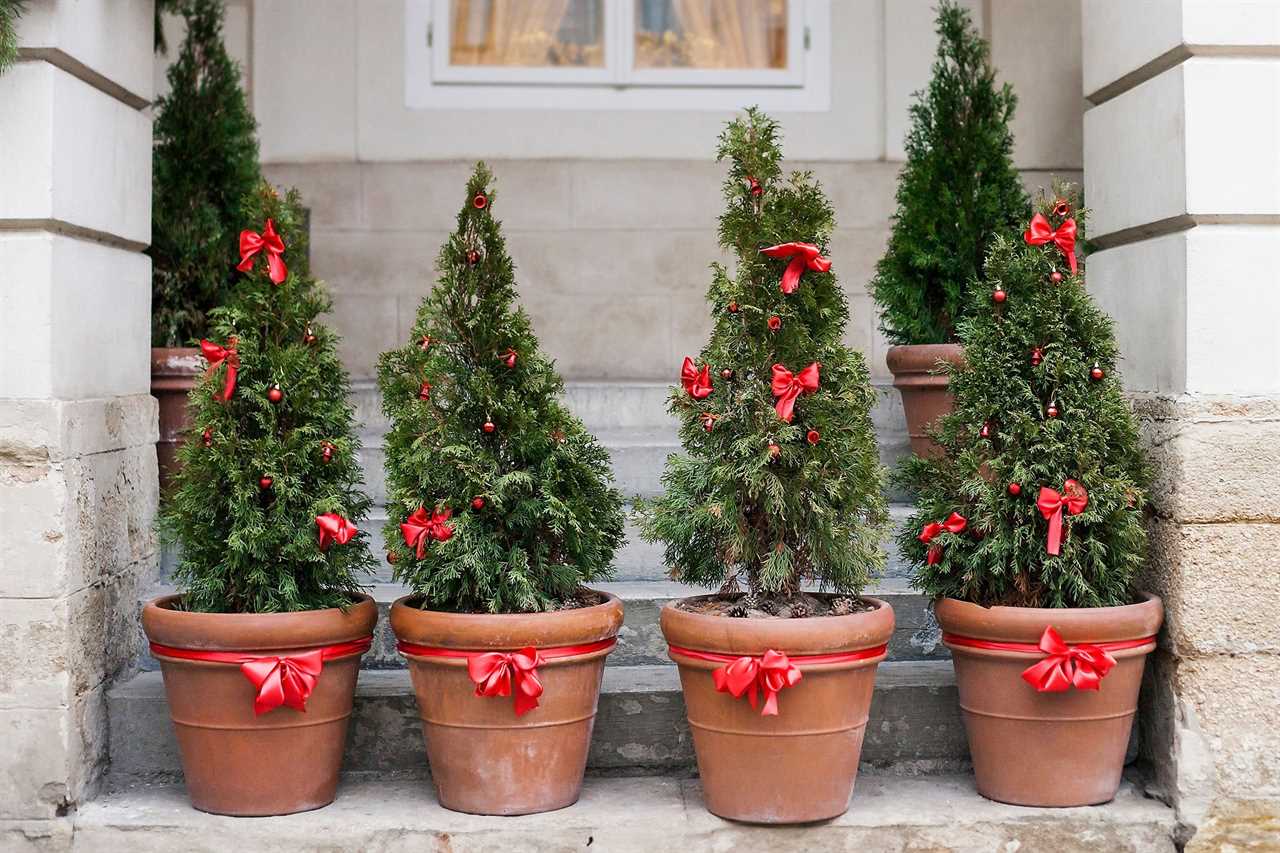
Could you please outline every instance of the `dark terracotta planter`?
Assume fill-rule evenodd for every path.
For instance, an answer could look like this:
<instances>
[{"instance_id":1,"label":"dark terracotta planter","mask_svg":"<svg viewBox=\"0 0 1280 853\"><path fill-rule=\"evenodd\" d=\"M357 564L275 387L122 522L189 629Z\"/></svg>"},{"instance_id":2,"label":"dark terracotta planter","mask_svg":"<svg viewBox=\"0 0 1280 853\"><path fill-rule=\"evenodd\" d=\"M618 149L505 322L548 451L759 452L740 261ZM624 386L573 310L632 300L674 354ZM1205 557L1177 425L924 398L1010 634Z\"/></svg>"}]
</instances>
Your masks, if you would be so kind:
<instances>
[{"instance_id":1,"label":"dark terracotta planter","mask_svg":"<svg viewBox=\"0 0 1280 853\"><path fill-rule=\"evenodd\" d=\"M964 365L963 348L957 344L928 344L924 345L903 345L890 347L886 356L887 366L902 397L911 447L916 456L926 457L939 455L941 450L927 434L927 430L938 418L951 412L953 407L953 398L948 388L949 376L940 370L940 362Z\"/></svg>"},{"instance_id":2,"label":"dark terracotta planter","mask_svg":"<svg viewBox=\"0 0 1280 853\"><path fill-rule=\"evenodd\" d=\"M573 805L580 795L606 657L610 648L546 660L537 667L537 676L544 689L537 708L517 716L512 696L478 696L465 659L460 656L429 656L405 652L423 721L428 761L441 806L457 811L490 815L516 815L549 811ZM597 606L546 613L514 614L464 614L420 610L403 597L391 607L391 624L399 642L449 651L470 652L516 652L531 646L543 652L615 639L623 620L623 607L618 597L610 595Z\"/></svg>"},{"instance_id":3,"label":"dark terracotta planter","mask_svg":"<svg viewBox=\"0 0 1280 853\"><path fill-rule=\"evenodd\" d=\"M151 348L151 394L159 401L159 439L156 444L161 490L165 489L171 476L177 469L176 454L184 433L191 426L187 407L188 395L200 377L204 364L199 348Z\"/></svg>"},{"instance_id":4,"label":"dark terracotta planter","mask_svg":"<svg viewBox=\"0 0 1280 853\"><path fill-rule=\"evenodd\" d=\"M1140 603L1119 607L1072 609L985 607L948 598L936 602L935 612L954 662L958 691L979 793L990 799L1025 806L1080 806L1109 802L1118 790L1146 657L1155 647L1154 641L1111 653L1117 664L1101 681L1099 691L1071 689L1064 692L1040 692L1021 678L1022 671L1046 657L1043 653L975 648L949 639L947 635L1007 643L1038 644L1046 626L1052 626L1067 644L1121 643L1156 636L1164 615L1160 598L1146 594Z\"/></svg>"},{"instance_id":5,"label":"dark terracotta planter","mask_svg":"<svg viewBox=\"0 0 1280 853\"><path fill-rule=\"evenodd\" d=\"M838 816L847 810L854 785L879 661L884 660L884 651L850 663L799 664L802 680L778 692L778 715L766 717L745 698L716 690L712 673L726 664L688 656L672 649L671 657L678 664L706 807L714 814L730 819L769 824L809 822ZM874 650L885 645L893 631L894 614L888 603L867 597L877 608L869 612L801 619L739 619L693 613L678 608L678 602L668 603L661 612L661 628L671 647L729 656L759 656L771 649L792 657Z\"/></svg>"},{"instance_id":6,"label":"dark terracotta planter","mask_svg":"<svg viewBox=\"0 0 1280 853\"><path fill-rule=\"evenodd\" d=\"M162 668L168 702L178 742L187 789L193 806L201 811L238 816L281 815L319 808L334 801L360 660L358 652L325 661L303 712L283 705L260 715L255 714L256 689L235 663L195 661L156 654ZM378 617L373 599L363 595L351 608L270 614L212 614L172 610L178 596L166 596L145 605L142 624L151 643L184 650L286 655L370 637Z\"/></svg>"}]
</instances>

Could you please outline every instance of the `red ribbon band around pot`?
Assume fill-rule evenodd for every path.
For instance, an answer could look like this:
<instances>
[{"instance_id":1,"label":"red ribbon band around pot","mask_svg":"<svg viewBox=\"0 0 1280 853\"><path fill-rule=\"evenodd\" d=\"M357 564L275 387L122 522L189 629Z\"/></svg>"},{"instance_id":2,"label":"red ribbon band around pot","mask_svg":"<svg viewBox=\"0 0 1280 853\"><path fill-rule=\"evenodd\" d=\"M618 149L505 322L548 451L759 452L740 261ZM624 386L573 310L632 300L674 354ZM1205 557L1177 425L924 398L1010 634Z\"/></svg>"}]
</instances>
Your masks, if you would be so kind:
<instances>
[{"instance_id":1,"label":"red ribbon band around pot","mask_svg":"<svg viewBox=\"0 0 1280 853\"><path fill-rule=\"evenodd\" d=\"M362 654L370 649L373 640L371 636L362 639L283 655L197 650L171 647L152 642L149 648L155 657L239 665L242 673L255 688L254 710L256 715L264 714L283 705L305 713L307 700L313 691L326 661Z\"/></svg>"},{"instance_id":2,"label":"red ribbon band around pot","mask_svg":"<svg viewBox=\"0 0 1280 853\"><path fill-rule=\"evenodd\" d=\"M431 657L466 660L469 678L476 684L475 696L480 697L506 697L514 694L515 715L520 716L538 707L544 689L538 677L537 668L549 660L587 654L612 648L616 643L616 637L603 640L579 645L547 648L540 650L530 646L514 652L490 651L472 651L424 646L404 641L397 642L397 649L407 656Z\"/></svg>"},{"instance_id":3,"label":"red ribbon band around pot","mask_svg":"<svg viewBox=\"0 0 1280 853\"><path fill-rule=\"evenodd\" d=\"M943 633L943 643L981 649L1046 655L1043 659L1023 670L1022 678L1039 692L1065 692L1073 687L1078 690L1099 690L1101 681L1117 663L1111 652L1137 648L1156 642L1155 636L1112 642L1067 644L1052 626L1046 626L1038 644L986 640Z\"/></svg>"},{"instance_id":4,"label":"red ribbon band around pot","mask_svg":"<svg viewBox=\"0 0 1280 853\"><path fill-rule=\"evenodd\" d=\"M1075 219L1065 219L1057 229L1053 229L1044 214L1035 213L1024 235L1024 241L1030 245L1041 245L1052 242L1059 248L1068 261L1070 271L1073 276L1077 271L1077 260L1074 252L1077 230Z\"/></svg>"},{"instance_id":5,"label":"red ribbon band around pot","mask_svg":"<svg viewBox=\"0 0 1280 853\"><path fill-rule=\"evenodd\" d=\"M761 254L771 258L791 259L784 271L780 281L780 291L788 295L798 289L800 277L806 269L818 272L828 272L831 267L831 261L821 255L818 247L812 243L798 242L791 242L760 249Z\"/></svg>"},{"instance_id":6,"label":"red ribbon band around pot","mask_svg":"<svg viewBox=\"0 0 1280 853\"><path fill-rule=\"evenodd\" d=\"M779 715L777 695L782 689L794 686L802 679L801 665L812 665L853 662L875 658L887 652L887 645L841 653L789 657L784 653L770 649L758 656L722 654L701 651L670 645L668 654L727 664L711 673L717 691L728 693L736 699L746 694L753 710L761 706L761 716ZM761 694L764 699L762 708L759 701Z\"/></svg>"}]
</instances>

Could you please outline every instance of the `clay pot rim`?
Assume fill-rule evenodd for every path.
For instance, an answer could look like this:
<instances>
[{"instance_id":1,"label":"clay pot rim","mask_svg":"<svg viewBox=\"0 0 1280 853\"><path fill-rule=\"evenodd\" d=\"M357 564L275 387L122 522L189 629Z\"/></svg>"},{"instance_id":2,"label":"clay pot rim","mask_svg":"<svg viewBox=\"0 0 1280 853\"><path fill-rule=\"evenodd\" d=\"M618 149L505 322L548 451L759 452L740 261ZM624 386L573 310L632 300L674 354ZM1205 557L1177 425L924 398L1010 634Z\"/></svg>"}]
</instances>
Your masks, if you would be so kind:
<instances>
[{"instance_id":1,"label":"clay pot rim","mask_svg":"<svg viewBox=\"0 0 1280 853\"><path fill-rule=\"evenodd\" d=\"M869 596L860 596L860 600L875 604L876 609L839 616L826 616L797 619L742 619L688 612L679 608L681 602L714 597L708 594L673 600L663 606L660 617L662 633L669 644L699 651L724 654L758 655L772 649L791 655L808 655L857 651L887 644L893 632L895 621L894 611L886 601ZM843 667L876 663L880 658L871 658L852 664L833 664L828 666Z\"/></svg>"},{"instance_id":2,"label":"clay pot rim","mask_svg":"<svg viewBox=\"0 0 1280 853\"><path fill-rule=\"evenodd\" d=\"M576 609L531 613L461 613L420 609L409 603L422 598L416 593L398 598L390 608L389 621L398 640L447 649L515 651L530 646L545 648L589 643L616 637L623 620L623 603L616 594L590 589L605 598L600 604Z\"/></svg>"},{"instance_id":3,"label":"clay pot rim","mask_svg":"<svg viewBox=\"0 0 1280 853\"><path fill-rule=\"evenodd\" d=\"M916 344L890 346L886 353L886 366L895 376L903 374L920 374L939 375L938 362L944 362L962 367L965 363L963 346L958 343L942 343L940 344Z\"/></svg>"},{"instance_id":4,"label":"clay pot rim","mask_svg":"<svg viewBox=\"0 0 1280 853\"><path fill-rule=\"evenodd\" d=\"M1140 600L1132 604L1092 608L1038 608L1001 606L987 607L953 598L941 598L934 602L935 617L944 631L961 636L989 640L1037 644L1046 626L1052 625L1066 643L1115 642L1156 636L1163 622L1163 601L1153 593L1139 592ZM961 647L967 653L1022 654L1017 652L998 652Z\"/></svg>"},{"instance_id":5,"label":"clay pot rim","mask_svg":"<svg viewBox=\"0 0 1280 853\"><path fill-rule=\"evenodd\" d=\"M152 347L150 358L151 374L155 376L188 377L198 375L203 369L203 365L200 347Z\"/></svg>"},{"instance_id":6,"label":"clay pot rim","mask_svg":"<svg viewBox=\"0 0 1280 853\"><path fill-rule=\"evenodd\" d=\"M364 639L372 635L378 616L376 603L368 594L352 594L353 605L345 611L338 607L313 610L275 613L208 613L176 610L171 606L182 597L180 593L157 597L144 606L142 616L143 628L149 640L158 644L179 648L200 650L256 652L310 648Z\"/></svg>"}]
</instances>

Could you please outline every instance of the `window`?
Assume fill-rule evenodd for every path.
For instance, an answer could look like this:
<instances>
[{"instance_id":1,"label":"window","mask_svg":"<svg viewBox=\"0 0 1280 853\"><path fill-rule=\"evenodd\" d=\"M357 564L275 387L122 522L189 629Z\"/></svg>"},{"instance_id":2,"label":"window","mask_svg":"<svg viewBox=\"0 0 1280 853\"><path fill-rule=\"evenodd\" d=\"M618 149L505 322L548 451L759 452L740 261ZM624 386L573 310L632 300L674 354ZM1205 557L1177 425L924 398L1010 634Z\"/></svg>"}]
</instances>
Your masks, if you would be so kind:
<instances>
[{"instance_id":1,"label":"window","mask_svg":"<svg viewBox=\"0 0 1280 853\"><path fill-rule=\"evenodd\" d=\"M406 90L409 107L432 108L469 106L547 108L733 109L752 102L771 109L826 109L829 102L830 0L406 0L407 47Z\"/></svg>"}]
</instances>

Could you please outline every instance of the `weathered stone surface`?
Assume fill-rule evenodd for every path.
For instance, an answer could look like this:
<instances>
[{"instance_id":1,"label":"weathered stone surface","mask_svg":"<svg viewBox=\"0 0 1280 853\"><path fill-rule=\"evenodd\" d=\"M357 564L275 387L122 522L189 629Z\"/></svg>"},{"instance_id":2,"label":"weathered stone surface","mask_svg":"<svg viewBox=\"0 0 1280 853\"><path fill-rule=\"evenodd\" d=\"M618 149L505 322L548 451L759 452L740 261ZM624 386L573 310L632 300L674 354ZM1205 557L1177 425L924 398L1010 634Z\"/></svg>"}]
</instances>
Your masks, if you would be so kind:
<instances>
[{"instance_id":1,"label":"weathered stone surface","mask_svg":"<svg viewBox=\"0 0 1280 853\"><path fill-rule=\"evenodd\" d=\"M1185 847L1185 853L1219 853L1226 851L1268 851L1280 848L1280 798L1244 798L1240 799L1225 799L1215 803L1214 809L1197 828Z\"/></svg>"}]
</instances>

